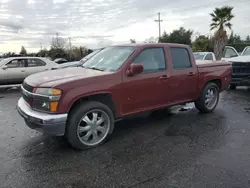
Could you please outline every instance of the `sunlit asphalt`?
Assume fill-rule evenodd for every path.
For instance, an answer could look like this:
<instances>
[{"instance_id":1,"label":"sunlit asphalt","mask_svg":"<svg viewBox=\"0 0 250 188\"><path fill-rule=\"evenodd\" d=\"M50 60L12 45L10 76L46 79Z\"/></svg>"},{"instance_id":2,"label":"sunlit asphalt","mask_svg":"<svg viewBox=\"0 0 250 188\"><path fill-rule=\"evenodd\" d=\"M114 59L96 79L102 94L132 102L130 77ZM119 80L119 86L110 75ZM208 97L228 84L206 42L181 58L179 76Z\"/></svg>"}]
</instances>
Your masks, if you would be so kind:
<instances>
[{"instance_id":1,"label":"sunlit asphalt","mask_svg":"<svg viewBox=\"0 0 250 188\"><path fill-rule=\"evenodd\" d=\"M195 108L178 109L171 115L164 115L157 117L153 117L146 114L117 123L113 137L109 142L97 148L80 152L73 149L63 138L46 136L28 128L21 117L17 114L16 104L20 94L18 89L5 91L0 89L0 187L9 188L36 188L43 187L50 188L57 187L69 188L100 187L111 188L115 187L166 188L211 188L215 187L222 188L250 188L250 91L244 88L240 88L234 91L226 91L222 93L220 102L214 113L208 114L200 114Z\"/></svg>"}]
</instances>

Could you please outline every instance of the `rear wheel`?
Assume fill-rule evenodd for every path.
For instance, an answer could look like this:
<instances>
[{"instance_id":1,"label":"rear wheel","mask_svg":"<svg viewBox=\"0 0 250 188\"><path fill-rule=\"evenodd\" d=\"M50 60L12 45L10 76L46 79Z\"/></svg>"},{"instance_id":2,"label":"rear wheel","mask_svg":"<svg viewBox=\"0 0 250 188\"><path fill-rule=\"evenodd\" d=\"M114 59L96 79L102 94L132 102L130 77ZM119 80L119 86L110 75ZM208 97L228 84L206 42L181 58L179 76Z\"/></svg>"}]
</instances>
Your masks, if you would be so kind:
<instances>
[{"instance_id":1,"label":"rear wheel","mask_svg":"<svg viewBox=\"0 0 250 188\"><path fill-rule=\"evenodd\" d=\"M219 101L219 89L217 85L218 84L212 83L208 83L204 88L202 91L200 96L198 100L195 101L195 105L198 110L203 113L208 113L214 111Z\"/></svg>"},{"instance_id":2,"label":"rear wheel","mask_svg":"<svg viewBox=\"0 0 250 188\"><path fill-rule=\"evenodd\" d=\"M84 102L79 106L72 110L67 124L66 133L67 138L70 144L77 149L81 150L98 146L106 142L112 133L114 128L114 117L112 112L109 107L101 103L93 101L88 102Z\"/></svg>"}]
</instances>

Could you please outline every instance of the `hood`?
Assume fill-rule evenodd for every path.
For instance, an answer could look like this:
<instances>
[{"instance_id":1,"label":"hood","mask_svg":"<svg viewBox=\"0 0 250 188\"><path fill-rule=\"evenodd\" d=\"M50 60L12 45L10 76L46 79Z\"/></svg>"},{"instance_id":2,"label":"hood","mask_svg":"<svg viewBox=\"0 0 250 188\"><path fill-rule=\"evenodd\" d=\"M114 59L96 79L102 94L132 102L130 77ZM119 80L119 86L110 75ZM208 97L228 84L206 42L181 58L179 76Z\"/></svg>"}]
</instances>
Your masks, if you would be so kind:
<instances>
[{"instance_id":1,"label":"hood","mask_svg":"<svg viewBox=\"0 0 250 188\"><path fill-rule=\"evenodd\" d=\"M237 62L249 62L250 64L250 55L246 55L248 56L239 56L231 58L230 58L226 61Z\"/></svg>"},{"instance_id":2,"label":"hood","mask_svg":"<svg viewBox=\"0 0 250 188\"><path fill-rule=\"evenodd\" d=\"M71 68L47 71L36 73L27 77L24 81L25 82L29 85L33 86L34 87L54 87L60 84L64 84L64 83L81 79L92 78L104 75L111 74L111 72L107 72L89 69L87 69L79 67L69 67Z\"/></svg>"}]
</instances>

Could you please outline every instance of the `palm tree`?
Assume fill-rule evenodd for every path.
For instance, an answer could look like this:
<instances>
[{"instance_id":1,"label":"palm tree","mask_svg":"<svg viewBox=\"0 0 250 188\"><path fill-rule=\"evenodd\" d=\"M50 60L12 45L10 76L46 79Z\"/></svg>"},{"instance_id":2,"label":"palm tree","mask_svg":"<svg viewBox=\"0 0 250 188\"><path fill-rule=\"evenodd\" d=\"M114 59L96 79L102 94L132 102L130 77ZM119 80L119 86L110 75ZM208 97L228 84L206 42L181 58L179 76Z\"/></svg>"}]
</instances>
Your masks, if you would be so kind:
<instances>
[{"instance_id":1,"label":"palm tree","mask_svg":"<svg viewBox=\"0 0 250 188\"><path fill-rule=\"evenodd\" d=\"M215 10L210 14L212 17L212 22L210 26L211 31L216 29L214 39L214 52L217 59L219 59L222 57L222 53L223 49L226 44L228 40L228 38L227 33L225 29L227 28L231 30L232 25L230 22L234 16L232 13L233 7L226 6L219 8L215 8Z\"/></svg>"}]
</instances>

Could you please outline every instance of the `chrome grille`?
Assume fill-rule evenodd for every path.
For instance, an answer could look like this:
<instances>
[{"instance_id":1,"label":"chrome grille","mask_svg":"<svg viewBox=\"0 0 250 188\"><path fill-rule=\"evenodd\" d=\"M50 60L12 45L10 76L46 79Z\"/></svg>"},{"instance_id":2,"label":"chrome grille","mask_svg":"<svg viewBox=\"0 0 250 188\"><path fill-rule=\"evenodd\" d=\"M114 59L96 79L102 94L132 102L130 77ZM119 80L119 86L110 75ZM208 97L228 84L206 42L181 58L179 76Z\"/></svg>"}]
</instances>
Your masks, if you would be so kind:
<instances>
[{"instance_id":1,"label":"chrome grille","mask_svg":"<svg viewBox=\"0 0 250 188\"><path fill-rule=\"evenodd\" d=\"M23 83L22 85L24 89L30 92L33 92L33 87L24 82Z\"/></svg>"}]
</instances>

